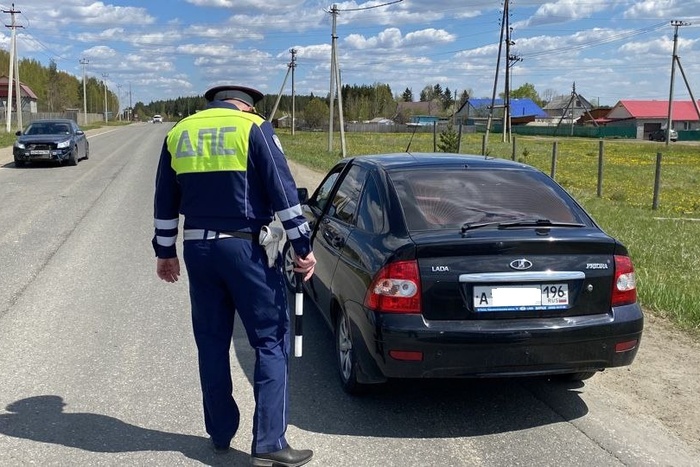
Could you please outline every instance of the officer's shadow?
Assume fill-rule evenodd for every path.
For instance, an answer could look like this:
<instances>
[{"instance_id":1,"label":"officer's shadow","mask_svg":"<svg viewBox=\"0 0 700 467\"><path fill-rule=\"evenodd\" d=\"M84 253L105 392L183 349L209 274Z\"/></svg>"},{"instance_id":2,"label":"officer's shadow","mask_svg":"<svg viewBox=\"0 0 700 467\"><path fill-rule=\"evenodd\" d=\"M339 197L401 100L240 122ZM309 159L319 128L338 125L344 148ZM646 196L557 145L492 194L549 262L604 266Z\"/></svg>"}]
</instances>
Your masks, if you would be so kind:
<instances>
[{"instance_id":1,"label":"officer's shadow","mask_svg":"<svg viewBox=\"0 0 700 467\"><path fill-rule=\"evenodd\" d=\"M152 430L129 424L109 416L90 413L69 413L63 411L65 404L60 396L52 395L42 395L19 400L8 405L5 409L11 413L0 414L0 434L46 443L51 443L81 449L87 451L108 453L150 451L169 451L180 452L187 457L198 461L206 465L218 465L222 464L245 465L249 462L249 454L233 449L223 455L216 455L210 447L208 439L202 437Z\"/></svg>"}]
</instances>

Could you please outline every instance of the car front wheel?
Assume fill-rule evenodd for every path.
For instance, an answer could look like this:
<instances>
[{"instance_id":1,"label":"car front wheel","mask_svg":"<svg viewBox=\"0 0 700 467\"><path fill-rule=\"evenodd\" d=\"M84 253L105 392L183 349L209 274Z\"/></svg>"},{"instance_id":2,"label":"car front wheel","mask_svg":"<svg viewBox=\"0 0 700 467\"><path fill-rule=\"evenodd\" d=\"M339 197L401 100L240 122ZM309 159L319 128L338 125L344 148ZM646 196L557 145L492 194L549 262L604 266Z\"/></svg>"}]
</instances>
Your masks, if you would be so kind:
<instances>
[{"instance_id":1,"label":"car front wheel","mask_svg":"<svg viewBox=\"0 0 700 467\"><path fill-rule=\"evenodd\" d=\"M78 163L78 159L77 148L73 148L67 162L68 162L68 165L72 166L76 166Z\"/></svg>"}]
</instances>

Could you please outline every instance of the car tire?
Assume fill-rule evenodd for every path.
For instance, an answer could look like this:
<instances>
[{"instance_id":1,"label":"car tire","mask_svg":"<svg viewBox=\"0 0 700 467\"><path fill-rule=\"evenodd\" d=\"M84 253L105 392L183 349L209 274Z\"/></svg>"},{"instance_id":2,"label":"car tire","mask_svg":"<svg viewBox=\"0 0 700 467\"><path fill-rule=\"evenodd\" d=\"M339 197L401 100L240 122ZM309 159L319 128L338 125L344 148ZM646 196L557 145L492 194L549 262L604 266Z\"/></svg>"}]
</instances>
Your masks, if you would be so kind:
<instances>
[{"instance_id":1,"label":"car tire","mask_svg":"<svg viewBox=\"0 0 700 467\"><path fill-rule=\"evenodd\" d=\"M89 158L90 148L88 143L86 143L85 152L84 160L88 160Z\"/></svg>"},{"instance_id":2,"label":"car tire","mask_svg":"<svg viewBox=\"0 0 700 467\"><path fill-rule=\"evenodd\" d=\"M293 293L296 292L296 277L295 273L293 269L295 264L294 259L294 254L293 250L289 241L284 244L282 255L283 255L283 267L284 281L289 291Z\"/></svg>"},{"instance_id":3,"label":"car tire","mask_svg":"<svg viewBox=\"0 0 700 467\"><path fill-rule=\"evenodd\" d=\"M359 395L365 393L368 389L367 385L358 382L357 377L357 358L354 349L350 323L346 313L341 311L336 322L335 329L336 356L341 386L346 393L353 395Z\"/></svg>"},{"instance_id":4,"label":"car tire","mask_svg":"<svg viewBox=\"0 0 700 467\"><path fill-rule=\"evenodd\" d=\"M15 167L24 167L26 163L23 161L15 159L14 161Z\"/></svg>"},{"instance_id":5,"label":"car tire","mask_svg":"<svg viewBox=\"0 0 700 467\"><path fill-rule=\"evenodd\" d=\"M78 164L78 160L77 149L75 148L74 147L67 161L68 165L72 166L76 166Z\"/></svg>"}]
</instances>

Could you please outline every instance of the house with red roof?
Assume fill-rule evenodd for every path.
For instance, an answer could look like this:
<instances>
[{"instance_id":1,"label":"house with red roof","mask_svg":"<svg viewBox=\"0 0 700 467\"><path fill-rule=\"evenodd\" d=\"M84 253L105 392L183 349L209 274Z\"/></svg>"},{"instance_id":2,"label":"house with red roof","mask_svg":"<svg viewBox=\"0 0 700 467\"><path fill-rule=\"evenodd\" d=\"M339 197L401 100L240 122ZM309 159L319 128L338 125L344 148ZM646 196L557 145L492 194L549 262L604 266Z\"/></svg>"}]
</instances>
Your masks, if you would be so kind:
<instances>
[{"instance_id":1,"label":"house with red roof","mask_svg":"<svg viewBox=\"0 0 700 467\"><path fill-rule=\"evenodd\" d=\"M37 113L37 97L30 87L20 81L20 94L21 108L24 112ZM4 112L8 103L9 80L7 76L0 76L0 103ZM12 110L16 112L16 81L13 81L12 98L9 102L12 102Z\"/></svg>"},{"instance_id":2,"label":"house with red roof","mask_svg":"<svg viewBox=\"0 0 700 467\"><path fill-rule=\"evenodd\" d=\"M626 126L633 125L637 127L637 139L647 139L650 133L666 127L668 119L668 101L650 100L620 100L606 115L607 125L622 125ZM673 101L671 121L671 127L677 131L688 130L700 130L700 117L699 113L700 101L695 104L691 101Z\"/></svg>"}]
</instances>

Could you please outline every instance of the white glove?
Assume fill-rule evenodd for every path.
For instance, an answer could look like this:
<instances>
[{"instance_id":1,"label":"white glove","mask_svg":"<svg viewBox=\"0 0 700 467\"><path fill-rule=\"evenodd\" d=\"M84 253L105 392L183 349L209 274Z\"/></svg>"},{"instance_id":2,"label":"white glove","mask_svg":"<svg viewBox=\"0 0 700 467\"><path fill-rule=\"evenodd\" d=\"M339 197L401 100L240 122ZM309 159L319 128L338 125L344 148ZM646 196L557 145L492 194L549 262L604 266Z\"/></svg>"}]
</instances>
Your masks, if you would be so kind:
<instances>
[{"instance_id":1,"label":"white glove","mask_svg":"<svg viewBox=\"0 0 700 467\"><path fill-rule=\"evenodd\" d=\"M259 244L264 247L268 260L268 266L272 268L275 264L277 258L280 253L279 248L280 243L283 239L284 235L284 231L281 227L267 226L262 226L259 236Z\"/></svg>"}]
</instances>

